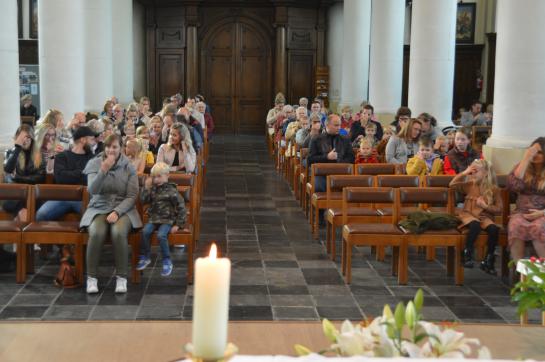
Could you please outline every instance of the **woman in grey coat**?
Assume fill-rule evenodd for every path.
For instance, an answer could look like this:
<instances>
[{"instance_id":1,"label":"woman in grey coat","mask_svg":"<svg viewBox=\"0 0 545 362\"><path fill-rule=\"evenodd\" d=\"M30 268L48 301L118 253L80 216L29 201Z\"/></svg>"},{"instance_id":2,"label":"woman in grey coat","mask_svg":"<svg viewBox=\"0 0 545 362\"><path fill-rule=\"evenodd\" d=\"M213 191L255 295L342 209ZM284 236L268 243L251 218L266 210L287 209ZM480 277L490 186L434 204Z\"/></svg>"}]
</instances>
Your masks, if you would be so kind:
<instances>
[{"instance_id":1,"label":"woman in grey coat","mask_svg":"<svg viewBox=\"0 0 545 362\"><path fill-rule=\"evenodd\" d=\"M141 227L142 223L135 206L138 195L138 180L136 171L125 155L121 154L122 144L121 138L115 134L111 134L104 142L105 148L104 152L88 162L83 172L87 175L90 198L89 204L80 222L80 227L88 227L89 237L86 259L87 265L87 293L98 293L97 276L97 271L104 242L109 238L113 244L117 279L115 293L126 293L127 287L128 235L131 229Z\"/></svg>"}]
</instances>

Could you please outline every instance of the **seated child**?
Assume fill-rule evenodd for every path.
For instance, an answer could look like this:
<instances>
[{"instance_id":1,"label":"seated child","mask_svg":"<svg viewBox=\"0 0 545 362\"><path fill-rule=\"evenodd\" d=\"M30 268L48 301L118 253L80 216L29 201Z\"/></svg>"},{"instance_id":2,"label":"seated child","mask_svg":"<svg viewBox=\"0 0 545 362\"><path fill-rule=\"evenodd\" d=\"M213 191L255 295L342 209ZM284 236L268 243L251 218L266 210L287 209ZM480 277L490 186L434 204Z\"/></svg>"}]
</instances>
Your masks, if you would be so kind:
<instances>
[{"instance_id":1,"label":"seated child","mask_svg":"<svg viewBox=\"0 0 545 362\"><path fill-rule=\"evenodd\" d=\"M494 223L494 214L502 210L502 201L499 188L497 186L495 173L490 163L483 159L475 161L467 168L452 179L449 186L454 188L465 195L463 210L457 214L462 223L461 227L467 227L468 231L466 241L463 258L464 267L469 268L473 268L473 253L474 243L482 230L486 231L488 235L487 255L480 265L481 269L489 274L496 275L496 271L494 266L495 256L494 252L498 241L500 228Z\"/></svg>"},{"instance_id":2,"label":"seated child","mask_svg":"<svg viewBox=\"0 0 545 362\"><path fill-rule=\"evenodd\" d=\"M379 162L376 156L376 153L373 148L370 141L366 138L362 138L360 141L360 146L355 162L356 164L371 163L379 163Z\"/></svg>"},{"instance_id":3,"label":"seated child","mask_svg":"<svg viewBox=\"0 0 545 362\"><path fill-rule=\"evenodd\" d=\"M430 175L439 175L443 174L443 163L441 159L437 154L433 153L433 142L429 137L424 137L419 140L419 148L417 153L415 156L408 160L406 167L406 171L408 175L417 175L421 176Z\"/></svg>"},{"instance_id":4,"label":"seated child","mask_svg":"<svg viewBox=\"0 0 545 362\"><path fill-rule=\"evenodd\" d=\"M131 163L134 167L138 175L142 175L144 172L146 164L145 155L142 151L142 147L141 140L137 139L130 139L126 141L125 148L125 154Z\"/></svg>"},{"instance_id":5,"label":"seated child","mask_svg":"<svg viewBox=\"0 0 545 362\"><path fill-rule=\"evenodd\" d=\"M389 126L384 127L382 140L379 141L377 147L376 145L376 149L378 156L379 160L384 160L380 162L385 162L385 152L386 146L391 136L395 135L396 133L395 127L389 125Z\"/></svg>"},{"instance_id":6,"label":"seated child","mask_svg":"<svg viewBox=\"0 0 545 362\"><path fill-rule=\"evenodd\" d=\"M173 267L170 257L168 238L168 233L176 233L179 229L184 227L186 218L185 202L174 183L169 183L168 180L170 169L168 165L162 162L158 162L151 170L151 176L146 179L145 184L140 196L142 204L150 204L147 210L148 218L148 222L143 226L142 235L141 252L136 270L143 270L151 263L150 254L150 243L153 232L157 229L157 238L159 242L163 259L161 276L167 276L171 274Z\"/></svg>"},{"instance_id":7,"label":"seated child","mask_svg":"<svg viewBox=\"0 0 545 362\"><path fill-rule=\"evenodd\" d=\"M437 154L443 161L449 150L449 141L446 136L440 135L435 140L435 142L433 148L434 153Z\"/></svg>"}]
</instances>

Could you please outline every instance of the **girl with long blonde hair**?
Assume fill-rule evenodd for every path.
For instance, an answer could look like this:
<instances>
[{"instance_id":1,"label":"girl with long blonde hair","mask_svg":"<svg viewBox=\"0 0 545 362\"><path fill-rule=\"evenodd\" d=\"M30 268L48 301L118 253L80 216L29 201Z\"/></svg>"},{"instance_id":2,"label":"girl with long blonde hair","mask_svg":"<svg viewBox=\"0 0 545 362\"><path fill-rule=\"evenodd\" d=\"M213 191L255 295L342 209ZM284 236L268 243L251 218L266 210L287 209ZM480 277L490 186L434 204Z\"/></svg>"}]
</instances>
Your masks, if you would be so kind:
<instances>
[{"instance_id":1,"label":"girl with long blonde hair","mask_svg":"<svg viewBox=\"0 0 545 362\"><path fill-rule=\"evenodd\" d=\"M170 129L168 140L168 143L161 145L159 149L156 162L163 162L170 166L171 172L180 171L185 171L186 173L190 173L194 172L196 165L196 154L192 145L190 133L185 125L176 122Z\"/></svg>"},{"instance_id":2,"label":"girl with long blonde hair","mask_svg":"<svg viewBox=\"0 0 545 362\"><path fill-rule=\"evenodd\" d=\"M54 158L56 154L63 151L63 147L58 144L56 130L54 126L49 123L40 123L35 130L35 146L33 150L33 159L34 165L37 169L43 161L46 166L46 174L53 174L54 168Z\"/></svg>"},{"instance_id":3,"label":"girl with long blonde hair","mask_svg":"<svg viewBox=\"0 0 545 362\"><path fill-rule=\"evenodd\" d=\"M488 246L487 255L480 265L481 269L490 274L496 275L494 251L498 241L500 228L494 223L494 214L502 211L502 201L500 191L497 185L496 176L491 164L487 161L483 159L478 159L473 161L468 168L454 177L449 185L465 195L463 210L459 212L458 217L461 222L460 228L468 228L464 253L464 267L469 268L473 268L473 253L474 243L482 230L486 231L488 235Z\"/></svg>"}]
</instances>

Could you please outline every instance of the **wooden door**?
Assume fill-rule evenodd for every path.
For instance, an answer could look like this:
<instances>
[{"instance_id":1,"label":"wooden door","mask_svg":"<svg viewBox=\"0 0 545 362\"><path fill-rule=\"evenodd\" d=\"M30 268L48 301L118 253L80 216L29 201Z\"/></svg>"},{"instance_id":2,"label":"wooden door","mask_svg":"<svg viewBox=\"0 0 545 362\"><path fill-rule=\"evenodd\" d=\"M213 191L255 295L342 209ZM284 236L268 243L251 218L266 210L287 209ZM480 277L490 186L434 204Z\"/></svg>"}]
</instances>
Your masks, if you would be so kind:
<instances>
[{"instance_id":1,"label":"wooden door","mask_svg":"<svg viewBox=\"0 0 545 362\"><path fill-rule=\"evenodd\" d=\"M270 45L260 33L250 25L240 22L230 22L211 30L209 35L205 37L202 50L201 87L212 109L216 128L219 133L261 133L265 126L264 115L266 115L269 98L270 79L271 71Z\"/></svg>"}]
</instances>

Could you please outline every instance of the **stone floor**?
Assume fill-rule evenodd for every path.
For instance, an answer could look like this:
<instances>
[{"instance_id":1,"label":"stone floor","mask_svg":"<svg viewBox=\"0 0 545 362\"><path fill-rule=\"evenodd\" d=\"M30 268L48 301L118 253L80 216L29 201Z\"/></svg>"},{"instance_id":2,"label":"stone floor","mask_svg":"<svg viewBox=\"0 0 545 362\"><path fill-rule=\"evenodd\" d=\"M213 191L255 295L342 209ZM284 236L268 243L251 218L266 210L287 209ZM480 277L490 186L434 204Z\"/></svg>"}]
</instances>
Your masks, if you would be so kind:
<instances>
[{"instance_id":1,"label":"stone floor","mask_svg":"<svg viewBox=\"0 0 545 362\"><path fill-rule=\"evenodd\" d=\"M311 239L309 227L288 186L276 172L268 156L264 139L256 136L225 137L217 136L212 144L202 211L202 231L197 254L202 255L209 247L211 241L216 241L232 261L230 316L231 320L317 320L321 318L358 320L378 315L386 302L392 305L408 299L421 287L425 293L424 317L431 320L441 320L486 323L517 323L515 307L510 301L509 287L498 278L489 276L477 269L466 270L465 285L457 288L452 278L447 277L442 255L438 252L438 261L427 262L422 255L410 254L410 277L408 286L398 286L396 279L389 275L389 262L376 262L366 249L358 250L354 258L353 283L346 286L339 270L339 263L328 260L322 241ZM58 268L55 263L37 260L37 273L29 276L25 285L15 284L15 274L0 274L0 319L5 320L153 320L190 319L192 314L192 287L185 284L186 255L174 250L173 259L175 267L172 277L160 277L160 260L154 259L153 266L145 271L141 285L130 284L127 295L114 295L113 263L112 256L108 251L104 254L99 280L100 294L89 297L83 289L58 289L51 283ZM532 314L530 319L538 319L540 315Z\"/></svg>"}]
</instances>

